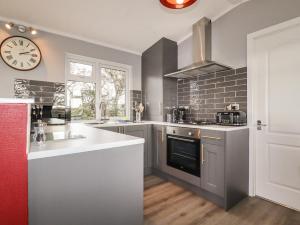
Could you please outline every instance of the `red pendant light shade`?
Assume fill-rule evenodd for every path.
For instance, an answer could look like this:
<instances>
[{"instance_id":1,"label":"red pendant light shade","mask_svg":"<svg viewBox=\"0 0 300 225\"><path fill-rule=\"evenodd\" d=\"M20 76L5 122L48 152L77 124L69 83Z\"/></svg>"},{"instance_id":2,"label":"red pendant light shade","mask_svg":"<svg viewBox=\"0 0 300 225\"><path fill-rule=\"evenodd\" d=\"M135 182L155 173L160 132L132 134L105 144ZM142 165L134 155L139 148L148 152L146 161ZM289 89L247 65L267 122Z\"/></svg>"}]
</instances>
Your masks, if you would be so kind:
<instances>
[{"instance_id":1,"label":"red pendant light shade","mask_svg":"<svg viewBox=\"0 0 300 225\"><path fill-rule=\"evenodd\" d=\"M198 0L160 0L161 4L163 4L165 7L173 9L180 9L185 8L192 5L193 4Z\"/></svg>"}]
</instances>

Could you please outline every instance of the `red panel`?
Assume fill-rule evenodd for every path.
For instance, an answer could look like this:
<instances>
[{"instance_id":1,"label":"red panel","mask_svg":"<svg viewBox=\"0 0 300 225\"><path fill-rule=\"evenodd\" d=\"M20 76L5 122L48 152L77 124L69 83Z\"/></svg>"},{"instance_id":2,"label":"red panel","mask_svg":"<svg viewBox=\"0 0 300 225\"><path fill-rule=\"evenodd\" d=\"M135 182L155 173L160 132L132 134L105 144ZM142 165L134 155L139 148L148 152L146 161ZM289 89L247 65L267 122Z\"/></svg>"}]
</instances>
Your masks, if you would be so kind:
<instances>
[{"instance_id":1,"label":"red panel","mask_svg":"<svg viewBox=\"0 0 300 225\"><path fill-rule=\"evenodd\" d=\"M23 104L1 104L0 107L0 225L28 225L28 174L26 150L27 137L27 105Z\"/></svg>"}]
</instances>

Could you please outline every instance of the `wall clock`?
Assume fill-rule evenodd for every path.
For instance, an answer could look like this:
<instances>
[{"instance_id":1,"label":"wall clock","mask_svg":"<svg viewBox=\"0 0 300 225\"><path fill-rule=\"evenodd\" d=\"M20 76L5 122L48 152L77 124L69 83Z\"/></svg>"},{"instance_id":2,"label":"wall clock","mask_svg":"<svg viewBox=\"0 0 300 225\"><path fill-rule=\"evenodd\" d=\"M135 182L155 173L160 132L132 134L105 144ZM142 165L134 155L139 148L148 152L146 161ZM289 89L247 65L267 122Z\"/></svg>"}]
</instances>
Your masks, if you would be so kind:
<instances>
[{"instance_id":1,"label":"wall clock","mask_svg":"<svg viewBox=\"0 0 300 225\"><path fill-rule=\"evenodd\" d=\"M39 48L34 42L27 38L19 36L12 36L7 38L2 42L0 47L1 51L1 57L6 64L11 67L17 70L26 71L31 70L35 68L40 64L42 56Z\"/></svg>"}]
</instances>

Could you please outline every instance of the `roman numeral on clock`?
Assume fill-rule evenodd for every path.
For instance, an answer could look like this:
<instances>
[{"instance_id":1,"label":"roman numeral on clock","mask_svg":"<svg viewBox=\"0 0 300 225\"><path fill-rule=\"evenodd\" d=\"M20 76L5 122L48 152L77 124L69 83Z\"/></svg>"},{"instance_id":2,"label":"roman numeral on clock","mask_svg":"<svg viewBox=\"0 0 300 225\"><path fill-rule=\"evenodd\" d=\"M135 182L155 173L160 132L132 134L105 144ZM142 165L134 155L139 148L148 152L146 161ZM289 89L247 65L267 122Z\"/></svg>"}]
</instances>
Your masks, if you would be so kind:
<instances>
[{"instance_id":1,"label":"roman numeral on clock","mask_svg":"<svg viewBox=\"0 0 300 225\"><path fill-rule=\"evenodd\" d=\"M8 55L7 57L6 55L7 60L9 60L13 59L12 55Z\"/></svg>"},{"instance_id":2,"label":"roman numeral on clock","mask_svg":"<svg viewBox=\"0 0 300 225\"><path fill-rule=\"evenodd\" d=\"M10 54L12 52L10 51L4 51L4 53Z\"/></svg>"},{"instance_id":3,"label":"roman numeral on clock","mask_svg":"<svg viewBox=\"0 0 300 225\"><path fill-rule=\"evenodd\" d=\"M31 57L30 62L35 63L36 61L36 60L32 58Z\"/></svg>"},{"instance_id":4,"label":"roman numeral on clock","mask_svg":"<svg viewBox=\"0 0 300 225\"><path fill-rule=\"evenodd\" d=\"M17 65L17 60L14 60L12 64L15 65Z\"/></svg>"},{"instance_id":5,"label":"roman numeral on clock","mask_svg":"<svg viewBox=\"0 0 300 225\"><path fill-rule=\"evenodd\" d=\"M11 42L16 46L17 46L17 42L14 40Z\"/></svg>"},{"instance_id":6,"label":"roman numeral on clock","mask_svg":"<svg viewBox=\"0 0 300 225\"><path fill-rule=\"evenodd\" d=\"M19 40L19 45L22 46L23 46L23 40Z\"/></svg>"}]
</instances>

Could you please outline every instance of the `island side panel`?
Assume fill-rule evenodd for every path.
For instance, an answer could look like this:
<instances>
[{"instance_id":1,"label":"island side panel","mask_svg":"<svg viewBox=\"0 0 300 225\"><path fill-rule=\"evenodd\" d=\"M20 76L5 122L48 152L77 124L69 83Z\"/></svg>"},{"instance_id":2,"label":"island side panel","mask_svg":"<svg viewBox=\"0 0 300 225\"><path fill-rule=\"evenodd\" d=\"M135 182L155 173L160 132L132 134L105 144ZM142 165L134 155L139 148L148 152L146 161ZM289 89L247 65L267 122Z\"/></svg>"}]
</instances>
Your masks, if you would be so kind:
<instances>
[{"instance_id":1,"label":"island side panel","mask_svg":"<svg viewBox=\"0 0 300 225\"><path fill-rule=\"evenodd\" d=\"M76 154L31 160L29 162L29 225L81 225L85 224L92 225L97 225L101 224L110 225L128 224L135 225L139 225L143 224L143 144L130 146L89 152Z\"/></svg>"}]
</instances>

